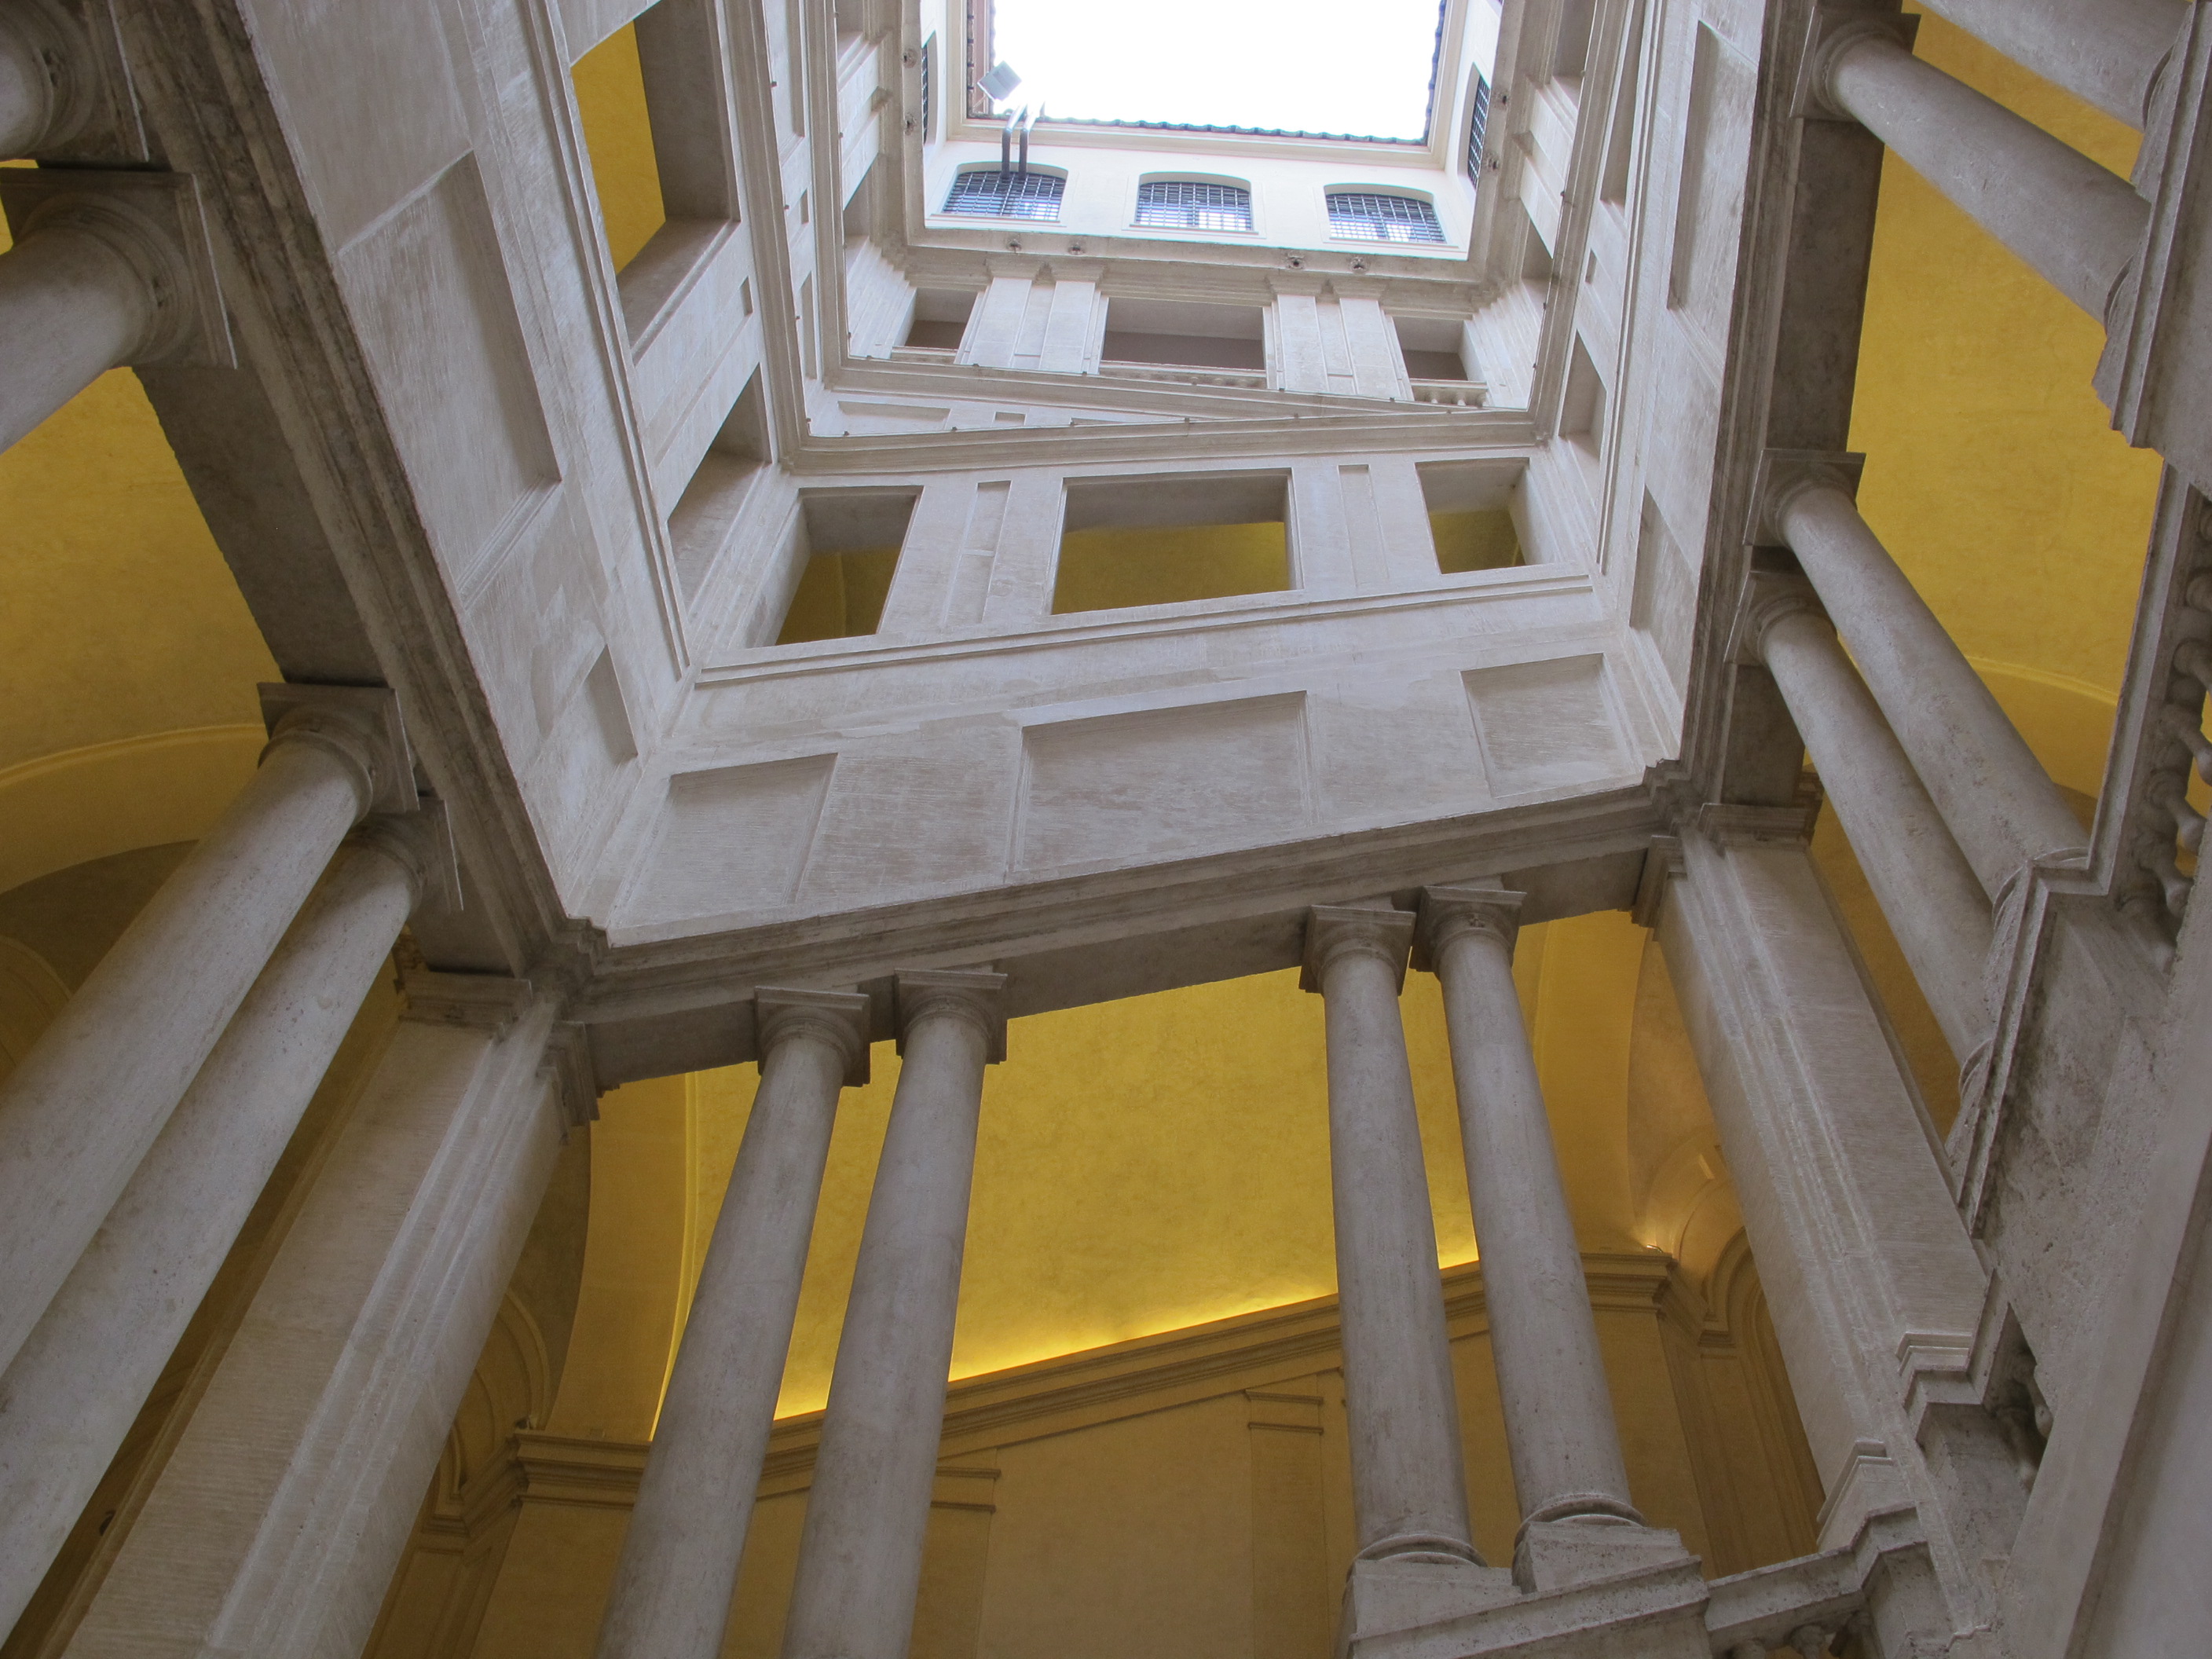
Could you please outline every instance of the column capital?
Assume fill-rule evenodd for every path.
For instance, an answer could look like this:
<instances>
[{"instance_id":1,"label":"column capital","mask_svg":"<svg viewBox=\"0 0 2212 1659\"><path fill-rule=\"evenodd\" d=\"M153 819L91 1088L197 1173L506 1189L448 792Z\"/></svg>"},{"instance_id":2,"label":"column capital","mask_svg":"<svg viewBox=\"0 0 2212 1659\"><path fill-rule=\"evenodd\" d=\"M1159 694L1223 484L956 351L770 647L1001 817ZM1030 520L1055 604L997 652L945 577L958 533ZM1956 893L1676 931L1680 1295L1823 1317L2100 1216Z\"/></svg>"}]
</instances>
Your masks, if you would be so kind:
<instances>
[{"instance_id":1,"label":"column capital","mask_svg":"<svg viewBox=\"0 0 2212 1659\"><path fill-rule=\"evenodd\" d=\"M1865 461L1863 453L1769 449L1762 454L1755 476L1745 539L1753 546L1783 547L1791 545L1784 528L1790 501L1807 489L1818 487L1833 488L1856 501Z\"/></svg>"},{"instance_id":2,"label":"column capital","mask_svg":"<svg viewBox=\"0 0 2212 1659\"><path fill-rule=\"evenodd\" d=\"M975 1025L985 1036L987 1064L1002 1062L1006 1055L1006 1018L1004 1006L1005 975L984 970L907 970L896 975L896 995L899 1052L903 1055L908 1034L918 1021L929 1016L962 1018Z\"/></svg>"},{"instance_id":3,"label":"column capital","mask_svg":"<svg viewBox=\"0 0 2212 1659\"><path fill-rule=\"evenodd\" d=\"M852 1087L870 1081L870 999L863 994L760 986L755 989L756 1053L763 1065L772 1047L799 1034L817 1036L832 1044L844 1058L844 1083Z\"/></svg>"},{"instance_id":4,"label":"column capital","mask_svg":"<svg viewBox=\"0 0 2212 1659\"><path fill-rule=\"evenodd\" d=\"M1050 258L1042 267L1039 275L1056 283L1061 282L1098 283L1103 277L1107 270L1107 263L1102 259L1061 256Z\"/></svg>"},{"instance_id":5,"label":"column capital","mask_svg":"<svg viewBox=\"0 0 2212 1659\"><path fill-rule=\"evenodd\" d=\"M1920 20L1914 15L1871 13L1851 7L1816 4L1810 17L1790 109L1792 118L1856 123L1857 118L1844 107L1831 91L1831 76L1837 63L1850 48L1867 40L1885 40L1911 52Z\"/></svg>"},{"instance_id":6,"label":"column capital","mask_svg":"<svg viewBox=\"0 0 2212 1659\"><path fill-rule=\"evenodd\" d=\"M1291 295L1319 297L1326 289L1329 281L1326 274L1302 269L1273 270L1267 273L1267 282L1271 293L1278 296Z\"/></svg>"},{"instance_id":7,"label":"column capital","mask_svg":"<svg viewBox=\"0 0 2212 1659\"><path fill-rule=\"evenodd\" d=\"M387 688L283 683L261 684L258 689L264 722L271 738L264 757L278 744L289 741L309 741L338 754L360 771L369 812L404 813L416 810L420 801L414 785L412 757L395 694Z\"/></svg>"},{"instance_id":8,"label":"column capital","mask_svg":"<svg viewBox=\"0 0 2212 1659\"><path fill-rule=\"evenodd\" d=\"M985 256L982 263L987 274L994 279L1035 279L1044 270L1046 263L1040 257L999 253Z\"/></svg>"},{"instance_id":9,"label":"column capital","mask_svg":"<svg viewBox=\"0 0 2212 1659\"><path fill-rule=\"evenodd\" d=\"M0 202L18 244L43 230L70 231L98 241L131 267L144 290L147 322L125 361L137 367L236 367L236 359L196 182L187 174L72 167L67 168L0 169Z\"/></svg>"},{"instance_id":10,"label":"column capital","mask_svg":"<svg viewBox=\"0 0 2212 1659\"><path fill-rule=\"evenodd\" d=\"M1397 988L1401 991L1416 921L1413 913L1387 908L1359 906L1313 906L1307 911L1300 986L1305 992L1322 992L1325 973L1331 962L1347 953L1366 954L1381 961L1392 969Z\"/></svg>"},{"instance_id":11,"label":"column capital","mask_svg":"<svg viewBox=\"0 0 2212 1659\"><path fill-rule=\"evenodd\" d=\"M1356 274L1333 274L1328 279L1328 292L1340 301L1346 300L1370 300L1380 301L1388 291L1389 284L1383 278Z\"/></svg>"},{"instance_id":12,"label":"column capital","mask_svg":"<svg viewBox=\"0 0 2212 1659\"><path fill-rule=\"evenodd\" d=\"M562 1102L565 1127L572 1129L598 1120L599 1087L590 1048L588 1028L580 1023L562 1022L553 1026L538 1069L539 1076L558 1092Z\"/></svg>"},{"instance_id":13,"label":"column capital","mask_svg":"<svg viewBox=\"0 0 2212 1659\"><path fill-rule=\"evenodd\" d=\"M1413 964L1419 970L1435 973L1446 945L1463 934L1474 933L1497 939L1510 960L1513 952L1526 894L1504 888L1501 883L1488 881L1422 889Z\"/></svg>"},{"instance_id":14,"label":"column capital","mask_svg":"<svg viewBox=\"0 0 2212 1659\"><path fill-rule=\"evenodd\" d=\"M1763 666L1765 641L1770 630L1785 617L1802 613L1815 616L1826 626L1827 616L1811 583L1801 575L1754 570L1747 582L1729 635L1726 659L1740 666Z\"/></svg>"},{"instance_id":15,"label":"column capital","mask_svg":"<svg viewBox=\"0 0 2212 1659\"><path fill-rule=\"evenodd\" d=\"M414 890L414 904L447 912L459 912L462 903L459 863L444 802L426 797L417 811L401 813L378 812L363 819L347 837L348 844L376 851L393 860L408 873Z\"/></svg>"},{"instance_id":16,"label":"column capital","mask_svg":"<svg viewBox=\"0 0 2212 1659\"><path fill-rule=\"evenodd\" d=\"M1675 835L1655 836L1647 852L1632 909L1632 919L1637 925L1650 930L1656 929L1673 880L1686 873L1686 864L1680 841Z\"/></svg>"}]
</instances>

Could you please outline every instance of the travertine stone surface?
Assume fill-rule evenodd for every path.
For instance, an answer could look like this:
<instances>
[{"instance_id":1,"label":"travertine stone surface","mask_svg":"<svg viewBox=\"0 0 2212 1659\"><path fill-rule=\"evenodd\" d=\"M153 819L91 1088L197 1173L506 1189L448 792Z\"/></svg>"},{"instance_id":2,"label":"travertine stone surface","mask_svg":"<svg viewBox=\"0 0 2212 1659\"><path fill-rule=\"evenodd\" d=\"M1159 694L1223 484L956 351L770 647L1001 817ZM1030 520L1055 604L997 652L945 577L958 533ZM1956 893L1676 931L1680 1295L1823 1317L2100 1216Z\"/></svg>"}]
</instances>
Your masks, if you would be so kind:
<instances>
[{"instance_id":1,"label":"travertine stone surface","mask_svg":"<svg viewBox=\"0 0 2212 1659\"><path fill-rule=\"evenodd\" d=\"M389 842L343 848L274 954L85 1252L0 1380L0 1626L19 1615L128 1431L269 1178L415 902L421 875L403 848Z\"/></svg>"},{"instance_id":2,"label":"travertine stone surface","mask_svg":"<svg viewBox=\"0 0 2212 1659\"><path fill-rule=\"evenodd\" d=\"M985 1067L1005 1054L1000 975L955 970L900 975L897 991L902 1062L841 1336L783 1641L785 1659L904 1659L912 1627L951 1355Z\"/></svg>"},{"instance_id":3,"label":"travertine stone surface","mask_svg":"<svg viewBox=\"0 0 2212 1659\"><path fill-rule=\"evenodd\" d=\"M301 721L274 741L254 778L106 955L0 1091L0 1360L12 1358L66 1277L230 1020L348 830L368 809L375 793L368 741L350 726Z\"/></svg>"},{"instance_id":4,"label":"travertine stone surface","mask_svg":"<svg viewBox=\"0 0 2212 1659\"><path fill-rule=\"evenodd\" d=\"M1577 1240L1512 973L1512 951L1523 894L1465 886L1425 890L1420 914L1422 957L1442 981L1464 1153L1515 1484L1524 1522L1553 1523L1586 1515L1640 1523L1631 1495Z\"/></svg>"},{"instance_id":5,"label":"travertine stone surface","mask_svg":"<svg viewBox=\"0 0 2212 1659\"><path fill-rule=\"evenodd\" d=\"M1994 932L1988 901L1926 789L1827 622L1800 585L1762 583L1746 619L1765 665L1774 677L1861 865L1957 1060L1963 1066L1987 1039L1990 1021L1981 979Z\"/></svg>"},{"instance_id":6,"label":"travertine stone surface","mask_svg":"<svg viewBox=\"0 0 2212 1659\"><path fill-rule=\"evenodd\" d=\"M525 988L489 1026L403 1021L337 1140L67 1651L78 1658L214 1652L272 1659L356 1655L368 1638L551 1170L565 1121L559 1089L540 1070L556 1008Z\"/></svg>"},{"instance_id":7,"label":"travertine stone surface","mask_svg":"<svg viewBox=\"0 0 2212 1659\"><path fill-rule=\"evenodd\" d=\"M597 1649L603 1659L711 1659L720 1651L786 1359L840 1091L847 1082L866 1080L868 998L858 994L763 988L755 997L762 1042L761 1081L672 1370Z\"/></svg>"},{"instance_id":8,"label":"travertine stone surface","mask_svg":"<svg viewBox=\"0 0 2212 1659\"><path fill-rule=\"evenodd\" d=\"M1316 907L1307 921L1305 988L1321 993L1326 1004L1332 1190L1358 1544L1362 1559L1482 1563L1470 1543L1457 1411L1448 1350L1434 1230L1398 998L1415 924L1412 915L1388 908Z\"/></svg>"}]
</instances>

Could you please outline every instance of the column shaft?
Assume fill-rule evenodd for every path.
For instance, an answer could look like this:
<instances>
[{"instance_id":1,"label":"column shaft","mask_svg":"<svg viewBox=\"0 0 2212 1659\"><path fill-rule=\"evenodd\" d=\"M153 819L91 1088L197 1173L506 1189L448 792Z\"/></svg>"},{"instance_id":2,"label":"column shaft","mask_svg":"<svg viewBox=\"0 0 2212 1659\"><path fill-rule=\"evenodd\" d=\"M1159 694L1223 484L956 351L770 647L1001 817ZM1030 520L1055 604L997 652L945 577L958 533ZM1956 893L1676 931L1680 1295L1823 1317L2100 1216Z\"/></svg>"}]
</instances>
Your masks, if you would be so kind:
<instances>
[{"instance_id":1,"label":"column shaft","mask_svg":"<svg viewBox=\"0 0 2212 1659\"><path fill-rule=\"evenodd\" d=\"M1826 88L1835 104L1861 122L1996 239L2095 319L2103 321L2108 297L2142 240L2150 209L2130 185L2052 136L1928 64L1887 35L1869 33L1843 40L1828 62Z\"/></svg>"},{"instance_id":2,"label":"column shaft","mask_svg":"<svg viewBox=\"0 0 2212 1659\"><path fill-rule=\"evenodd\" d=\"M64 220L35 228L0 258L0 353L11 367L0 381L0 450L12 446L107 370L128 361L156 321L156 301L140 271L109 241Z\"/></svg>"},{"instance_id":3,"label":"column shaft","mask_svg":"<svg viewBox=\"0 0 2212 1659\"><path fill-rule=\"evenodd\" d=\"M761 1079L670 1378L599 1636L599 1659L711 1659L720 1655L782 1376L839 1095L855 1060L866 1056L866 998L825 993L763 993L756 1000L762 1026Z\"/></svg>"},{"instance_id":4,"label":"column shaft","mask_svg":"<svg viewBox=\"0 0 2212 1659\"><path fill-rule=\"evenodd\" d=\"M1963 1064L1989 1035L1989 1015L1980 981L1994 932L1990 905L1972 870L1826 621L1808 609L1785 611L1765 625L1761 648L1856 855L1955 1057Z\"/></svg>"},{"instance_id":5,"label":"column shaft","mask_svg":"<svg viewBox=\"0 0 2212 1659\"><path fill-rule=\"evenodd\" d=\"M1413 917L1401 911L1316 908L1307 923L1308 984L1325 997L1333 1205L1357 1538L1362 1559L1406 1557L1473 1561L1458 1419L1429 1194L1398 998Z\"/></svg>"},{"instance_id":6,"label":"column shaft","mask_svg":"<svg viewBox=\"0 0 2212 1659\"><path fill-rule=\"evenodd\" d=\"M346 848L294 924L68 1279L0 1379L0 1627L19 1616L140 1410L276 1164L412 908L419 881L415 867L392 851L374 846Z\"/></svg>"},{"instance_id":7,"label":"column shaft","mask_svg":"<svg viewBox=\"0 0 2212 1659\"><path fill-rule=\"evenodd\" d=\"M371 802L371 781L363 763L333 744L287 737L272 744L254 779L125 932L0 1090L0 1365L11 1359L80 1256L256 979L344 835Z\"/></svg>"},{"instance_id":8,"label":"column shaft","mask_svg":"<svg viewBox=\"0 0 2212 1659\"><path fill-rule=\"evenodd\" d=\"M1511 975L1511 913L1491 908L1506 901L1517 911L1519 895L1502 895L1480 908L1433 889L1423 905L1431 957L1442 983L1467 1170L1511 1465L1523 1520L1548 1521L1593 1514L1636 1519L1588 1291L1547 1113Z\"/></svg>"},{"instance_id":9,"label":"column shaft","mask_svg":"<svg viewBox=\"0 0 2212 1659\"><path fill-rule=\"evenodd\" d=\"M1927 8L2033 70L2138 131L2145 127L2152 80L2186 23L2187 6L2174 0L2099 0L2089 7L2061 0L1932 0Z\"/></svg>"},{"instance_id":10,"label":"column shaft","mask_svg":"<svg viewBox=\"0 0 2212 1659\"><path fill-rule=\"evenodd\" d=\"M784 1659L904 1659L910 1636L938 1454L954 1328L984 1070L994 1053L990 1013L1002 976L981 974L902 975L899 991L903 1060L848 1304L804 1528L783 1644Z\"/></svg>"},{"instance_id":11,"label":"column shaft","mask_svg":"<svg viewBox=\"0 0 2212 1659\"><path fill-rule=\"evenodd\" d=\"M1832 484L1815 483L1788 496L1779 515L1784 533L1829 615L1847 641L1868 686L1986 893L1992 898L2033 859L2083 848L2086 835L2041 765L1948 632L1863 520L1850 495Z\"/></svg>"},{"instance_id":12,"label":"column shaft","mask_svg":"<svg viewBox=\"0 0 2212 1659\"><path fill-rule=\"evenodd\" d=\"M118 1659L149 1654L221 1654L233 1659L358 1655L368 1638L557 1156L565 1118L560 1091L540 1070L555 1010L516 984L507 1026L461 1026L403 1020L331 1151L65 1653L72 1659Z\"/></svg>"}]
</instances>

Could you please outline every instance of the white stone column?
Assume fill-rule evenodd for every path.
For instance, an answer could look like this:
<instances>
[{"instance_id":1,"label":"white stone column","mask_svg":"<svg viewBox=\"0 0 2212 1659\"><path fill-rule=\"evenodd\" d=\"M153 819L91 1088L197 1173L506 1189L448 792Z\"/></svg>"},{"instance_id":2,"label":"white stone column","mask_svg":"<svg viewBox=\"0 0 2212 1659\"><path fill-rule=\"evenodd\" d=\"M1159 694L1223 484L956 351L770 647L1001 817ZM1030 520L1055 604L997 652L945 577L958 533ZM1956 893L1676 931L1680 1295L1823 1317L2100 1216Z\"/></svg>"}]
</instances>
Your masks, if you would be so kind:
<instances>
[{"instance_id":1,"label":"white stone column","mask_svg":"<svg viewBox=\"0 0 2212 1659\"><path fill-rule=\"evenodd\" d=\"M0 1380L0 1628L18 1617L122 1442L261 1194L442 851L425 841L443 830L420 814L372 823L374 833L341 850L86 1250Z\"/></svg>"},{"instance_id":2,"label":"white stone column","mask_svg":"<svg viewBox=\"0 0 2212 1659\"><path fill-rule=\"evenodd\" d=\"M761 1079L666 1389L599 1638L599 1659L712 1659L720 1655L780 1389L841 1089L867 1081L868 998L821 991L761 989L755 997Z\"/></svg>"},{"instance_id":3,"label":"white stone column","mask_svg":"<svg viewBox=\"0 0 2212 1659\"><path fill-rule=\"evenodd\" d=\"M10 1361L81 1255L245 997L349 829L374 805L412 805L411 782L392 776L401 749L390 693L338 694L301 703L282 719L255 777L121 936L0 1089L0 1366Z\"/></svg>"},{"instance_id":4,"label":"white stone column","mask_svg":"<svg viewBox=\"0 0 2212 1659\"><path fill-rule=\"evenodd\" d=\"M1304 987L1325 997L1333 1201L1356 1528L1360 1559L1480 1562L1469 1540L1458 1415L1448 1346L1434 1227L1398 1000L1415 923L1413 915L1389 908L1314 907L1307 915Z\"/></svg>"},{"instance_id":5,"label":"white stone column","mask_svg":"<svg viewBox=\"0 0 2212 1659\"><path fill-rule=\"evenodd\" d=\"M1848 1546L1868 1516L1906 1502L1918 1506L1959 1629L1981 1622L1983 1541L1972 1536L1976 1517L1943 1502L1920 1437L1960 1439L1960 1455L2005 1455L1993 1429L1973 1446L1971 1416L1915 1419L1916 1407L1965 1380L1988 1281L1951 1198L1936 1142L1881 1010L1803 843L1805 814L1790 810L1705 806L1679 843L1654 848L1663 873L1646 884L1655 903L1638 918L1655 928L1697 1057L1804 1428L1825 1491L1820 1547Z\"/></svg>"},{"instance_id":6,"label":"white stone column","mask_svg":"<svg viewBox=\"0 0 2212 1659\"><path fill-rule=\"evenodd\" d=\"M1452 887L1425 890L1420 915L1420 963L1438 975L1443 995L1468 1177L1510 1461L1524 1525L1595 1516L1641 1523L1632 1503L1575 1231L1553 1146L1551 1128L1512 976L1512 952L1523 895L1496 889Z\"/></svg>"},{"instance_id":7,"label":"white stone column","mask_svg":"<svg viewBox=\"0 0 2212 1659\"><path fill-rule=\"evenodd\" d=\"M1869 690L1988 896L1994 901L2033 859L2081 852L2087 835L2034 755L1959 647L1860 515L1845 471L1813 457L1768 456L1765 521L1792 550L1845 641Z\"/></svg>"},{"instance_id":8,"label":"white stone column","mask_svg":"<svg viewBox=\"0 0 2212 1659\"><path fill-rule=\"evenodd\" d=\"M2121 274L2139 250L2150 210L2129 184L2054 137L1915 56L1895 35L1895 19L1872 18L1844 22L1830 32L1808 70L1813 98L1864 125L1992 235L2100 322Z\"/></svg>"},{"instance_id":9,"label":"white stone column","mask_svg":"<svg viewBox=\"0 0 2212 1659\"><path fill-rule=\"evenodd\" d=\"M343 1128L66 1652L75 1659L139 1659L147 1654L221 1654L230 1659L356 1656L368 1639L549 1178L568 1117L560 1082L545 1069L556 1007L523 983L486 976L425 975L409 988L413 1004Z\"/></svg>"},{"instance_id":10,"label":"white stone column","mask_svg":"<svg viewBox=\"0 0 2212 1659\"><path fill-rule=\"evenodd\" d=\"M1974 874L1805 583L1762 577L1755 584L1741 622L1745 642L1773 676L1870 886L1957 1060L1963 1066L1990 1035L1990 1016L1981 982L1994 932L1990 907Z\"/></svg>"},{"instance_id":11,"label":"white stone column","mask_svg":"<svg viewBox=\"0 0 2212 1659\"><path fill-rule=\"evenodd\" d=\"M991 972L902 973L896 985L902 1061L842 1329L810 1495L782 1650L785 1659L904 1659L910 1638L943 1418L985 1066L1004 1056L1003 976Z\"/></svg>"},{"instance_id":12,"label":"white stone column","mask_svg":"<svg viewBox=\"0 0 2212 1659\"><path fill-rule=\"evenodd\" d=\"M2152 82L2186 24L2188 6L2175 0L2097 0L2085 6L2075 0L1930 0L1927 8L2056 84L2140 131L2147 124Z\"/></svg>"}]
</instances>

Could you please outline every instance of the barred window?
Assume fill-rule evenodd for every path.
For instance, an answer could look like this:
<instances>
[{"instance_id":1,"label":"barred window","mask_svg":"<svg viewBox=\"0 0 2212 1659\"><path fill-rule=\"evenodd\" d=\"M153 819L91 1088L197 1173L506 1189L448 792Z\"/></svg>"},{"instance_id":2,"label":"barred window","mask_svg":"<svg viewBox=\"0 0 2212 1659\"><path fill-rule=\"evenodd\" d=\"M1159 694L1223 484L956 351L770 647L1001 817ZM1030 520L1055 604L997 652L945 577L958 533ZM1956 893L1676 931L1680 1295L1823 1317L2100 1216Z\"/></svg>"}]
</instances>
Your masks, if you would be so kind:
<instances>
[{"instance_id":1,"label":"barred window","mask_svg":"<svg viewBox=\"0 0 2212 1659\"><path fill-rule=\"evenodd\" d=\"M1135 222L1139 225L1193 230L1250 231L1254 228L1250 190L1238 185L1190 181L1167 180L1139 183Z\"/></svg>"},{"instance_id":2,"label":"barred window","mask_svg":"<svg viewBox=\"0 0 2212 1659\"><path fill-rule=\"evenodd\" d=\"M1374 192L1328 192L1326 196L1331 236L1376 241L1442 243L1445 240L1435 209L1429 202L1412 198Z\"/></svg>"},{"instance_id":3,"label":"barred window","mask_svg":"<svg viewBox=\"0 0 2212 1659\"><path fill-rule=\"evenodd\" d=\"M994 167L963 172L956 178L943 210L945 214L1052 222L1059 220L1066 180L1060 177L1034 172L1002 172Z\"/></svg>"},{"instance_id":4,"label":"barred window","mask_svg":"<svg viewBox=\"0 0 2212 1659\"><path fill-rule=\"evenodd\" d=\"M920 115L921 140L926 144L931 141L932 134L931 123L933 94L932 81L933 51L936 37L933 35L921 46L919 60L920 79Z\"/></svg>"},{"instance_id":5,"label":"barred window","mask_svg":"<svg viewBox=\"0 0 2212 1659\"><path fill-rule=\"evenodd\" d=\"M1466 161L1468 177L1480 184L1491 89L1486 79L1477 71L1471 100L1472 109Z\"/></svg>"}]
</instances>

